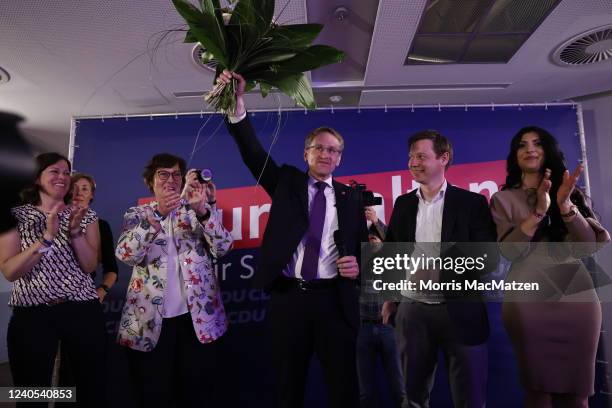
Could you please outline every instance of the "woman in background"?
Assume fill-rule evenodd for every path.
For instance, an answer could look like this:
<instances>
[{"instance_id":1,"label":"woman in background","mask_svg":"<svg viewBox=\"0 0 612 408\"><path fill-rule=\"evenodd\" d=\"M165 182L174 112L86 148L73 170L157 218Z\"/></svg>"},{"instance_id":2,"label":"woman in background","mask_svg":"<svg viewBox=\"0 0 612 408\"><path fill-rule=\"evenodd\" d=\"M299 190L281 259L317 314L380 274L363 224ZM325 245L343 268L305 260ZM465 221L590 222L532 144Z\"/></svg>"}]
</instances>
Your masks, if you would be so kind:
<instances>
[{"instance_id":1,"label":"woman in background","mask_svg":"<svg viewBox=\"0 0 612 408\"><path fill-rule=\"evenodd\" d=\"M505 293L502 317L517 356L521 381L526 390L525 406L534 408L559 407L588 407L588 395L594 394L595 361L601 324L601 307L589 274L580 260L580 253L585 244L568 244L609 241L609 234L598 222L583 193L575 186L582 170L581 165L570 175L564 163L564 156L553 136L544 129L533 126L521 129L512 140L507 161L507 178L502 190L492 197L491 206L502 254L513 263L506 280L541 283L542 291L536 294L518 293ZM563 285L560 278L567 278L571 285ZM543 292L550 287L554 292Z\"/></svg>"},{"instance_id":2,"label":"woman in background","mask_svg":"<svg viewBox=\"0 0 612 408\"><path fill-rule=\"evenodd\" d=\"M110 290L117 281L118 277L118 268L114 252L114 241L111 228L107 221L99 218L98 221L100 237L100 252L99 256L103 274L102 281L97 287L97 292L101 303ZM81 207L89 208L94 197L96 186L94 178L90 175L82 173L74 173L71 178L72 188L72 203ZM91 277L95 280L96 274L94 270Z\"/></svg>"},{"instance_id":3,"label":"woman in background","mask_svg":"<svg viewBox=\"0 0 612 408\"><path fill-rule=\"evenodd\" d=\"M73 370L77 377L77 399L84 407L104 406L105 333L101 306L90 274L98 263L99 234L96 214L90 209L66 205L65 201L70 189L70 162L58 153L44 153L35 158L38 166L35 182L23 194L24 205L13 208L12 213L17 222L16 228L0 235L0 268L4 276L13 283L9 305L13 310L7 333L8 354L14 385L21 387L49 387L59 340L75 356Z\"/></svg>"},{"instance_id":4,"label":"woman in background","mask_svg":"<svg viewBox=\"0 0 612 408\"><path fill-rule=\"evenodd\" d=\"M98 258L102 267L102 282L96 286L96 290L100 303L102 303L110 289L117 282L118 272L118 268L114 252L114 242L111 229L109 225L105 220L98 218L99 236L100 241ZM83 208L89 208L93 200L96 187L95 181L93 177L87 174L81 173L74 173L71 178L71 203L76 206ZM60 369L59 382L60 386L75 386L76 382L76 377L72 367L75 363L74 356L70 353L70 349L62 345L60 353ZM95 283L96 275L96 269L90 274Z\"/></svg>"}]
</instances>

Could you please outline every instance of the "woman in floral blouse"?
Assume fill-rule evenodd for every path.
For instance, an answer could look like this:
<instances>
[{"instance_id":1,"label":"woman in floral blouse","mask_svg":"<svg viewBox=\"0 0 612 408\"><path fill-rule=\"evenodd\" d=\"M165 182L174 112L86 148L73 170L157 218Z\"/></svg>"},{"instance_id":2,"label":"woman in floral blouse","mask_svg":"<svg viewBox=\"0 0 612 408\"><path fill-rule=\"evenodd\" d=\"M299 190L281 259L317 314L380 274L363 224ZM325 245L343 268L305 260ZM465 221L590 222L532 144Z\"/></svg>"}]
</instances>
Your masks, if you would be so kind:
<instances>
[{"instance_id":1,"label":"woman in floral blouse","mask_svg":"<svg viewBox=\"0 0 612 408\"><path fill-rule=\"evenodd\" d=\"M143 175L144 181L155 196L155 201L128 209L124 217L124 226L115 252L118 259L134 267L129 285L118 334L118 342L128 348L128 359L133 388L140 406L202 406L202 387L212 386L209 377L214 369L215 341L223 335L228 325L212 260L228 253L233 241L231 235L222 225L220 215L216 210L216 191L213 183L200 183L194 170L185 175L186 165L184 159L165 153L154 155L145 168ZM186 185L182 200L183 179Z\"/></svg>"}]
</instances>

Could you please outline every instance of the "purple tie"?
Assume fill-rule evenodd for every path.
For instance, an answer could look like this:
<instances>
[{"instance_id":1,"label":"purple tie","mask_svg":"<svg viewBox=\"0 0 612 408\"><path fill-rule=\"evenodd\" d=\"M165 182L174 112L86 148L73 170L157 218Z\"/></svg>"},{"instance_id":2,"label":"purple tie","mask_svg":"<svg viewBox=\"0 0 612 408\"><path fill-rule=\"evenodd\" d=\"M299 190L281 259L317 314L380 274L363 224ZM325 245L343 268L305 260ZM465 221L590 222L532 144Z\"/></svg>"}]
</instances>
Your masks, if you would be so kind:
<instances>
[{"instance_id":1,"label":"purple tie","mask_svg":"<svg viewBox=\"0 0 612 408\"><path fill-rule=\"evenodd\" d=\"M319 256L321 246L321 242L326 210L326 199L324 191L326 183L319 181L315 183L317 191L312 202L311 207L309 225L306 235L305 251L301 271L302 279L307 280L315 279L317 275Z\"/></svg>"}]
</instances>

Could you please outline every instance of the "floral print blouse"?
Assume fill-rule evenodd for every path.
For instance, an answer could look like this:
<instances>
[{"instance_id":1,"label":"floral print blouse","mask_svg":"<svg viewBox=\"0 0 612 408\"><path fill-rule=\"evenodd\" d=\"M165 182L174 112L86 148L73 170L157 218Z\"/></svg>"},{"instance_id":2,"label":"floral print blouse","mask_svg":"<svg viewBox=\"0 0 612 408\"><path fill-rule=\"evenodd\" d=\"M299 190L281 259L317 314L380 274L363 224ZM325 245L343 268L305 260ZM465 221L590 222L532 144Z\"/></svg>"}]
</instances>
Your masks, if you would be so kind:
<instances>
[{"instance_id":1,"label":"floral print blouse","mask_svg":"<svg viewBox=\"0 0 612 408\"><path fill-rule=\"evenodd\" d=\"M187 307L191 315L196 335L201 343L209 343L222 336L227 329L228 324L221 298L218 280L213 267L212 258L218 258L228 252L233 242L231 235L222 225L219 213L207 205L211 215L204 221L198 220L195 211L188 206L182 206L174 211L171 233L163 228L157 233L148 220L157 208L157 201L128 209L124 216L123 230L120 236L116 250L116 255L119 260L134 267L128 287L125 304L123 308L117 340L120 344L139 351L151 351L157 343L162 328L164 298L167 281L167 264L176 260L168 259L168 245L174 241L178 258L178 270L181 275L187 299Z\"/></svg>"}]
</instances>

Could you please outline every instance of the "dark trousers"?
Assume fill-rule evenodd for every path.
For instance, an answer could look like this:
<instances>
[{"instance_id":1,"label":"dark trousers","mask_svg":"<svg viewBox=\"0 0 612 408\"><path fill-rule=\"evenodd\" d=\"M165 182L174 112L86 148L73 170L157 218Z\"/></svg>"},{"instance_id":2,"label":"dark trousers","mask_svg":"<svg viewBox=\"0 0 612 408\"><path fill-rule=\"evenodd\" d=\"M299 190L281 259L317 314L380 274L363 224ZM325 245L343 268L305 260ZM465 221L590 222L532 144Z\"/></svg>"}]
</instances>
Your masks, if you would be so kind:
<instances>
[{"instance_id":1,"label":"dark trousers","mask_svg":"<svg viewBox=\"0 0 612 408\"><path fill-rule=\"evenodd\" d=\"M206 408L218 406L216 400L214 382L219 379L216 375L216 350L219 340L212 343L204 344L199 341L194 330L191 314L187 313L173 318L164 318L159 339L152 351L144 352L128 349L128 359L132 389L138 407L197 407Z\"/></svg>"},{"instance_id":2,"label":"dark trousers","mask_svg":"<svg viewBox=\"0 0 612 408\"><path fill-rule=\"evenodd\" d=\"M59 340L75 359L71 359L72 369L76 376L76 396L81 406L92 407L105 406L106 338L102 309L98 299L85 302L66 302L51 306L15 307L8 327L7 340L8 352L14 386L43 387L51 386L51 379ZM47 403L25 403L18 406L35 406L46 407Z\"/></svg>"},{"instance_id":3,"label":"dark trousers","mask_svg":"<svg viewBox=\"0 0 612 408\"><path fill-rule=\"evenodd\" d=\"M405 396L404 384L395 337L395 330L393 326L384 324L363 323L360 329L357 342L357 362L361 408L372 408L377 407L376 385L377 363L380 357L386 375L386 379L391 388L394 407L400 407Z\"/></svg>"},{"instance_id":4,"label":"dark trousers","mask_svg":"<svg viewBox=\"0 0 612 408\"><path fill-rule=\"evenodd\" d=\"M430 393L433 387L439 351L443 353L446 362L454 408L482 408L486 406L486 390L488 358L486 344L471 346L460 344L454 334L455 330L449 316L446 304L427 304L416 302L401 302L396 317L396 336L406 387L407 399L403 406L413 408L429 408Z\"/></svg>"},{"instance_id":5,"label":"dark trousers","mask_svg":"<svg viewBox=\"0 0 612 408\"><path fill-rule=\"evenodd\" d=\"M272 291L268 313L268 321L271 330L273 359L277 376L278 406L282 408L296 408L303 407L305 388L310 360L314 352L321 363L328 394L330 408L355 408L359 405L355 355L357 329L348 325L341 309L337 288L333 287L306 291L295 287Z\"/></svg>"}]
</instances>

